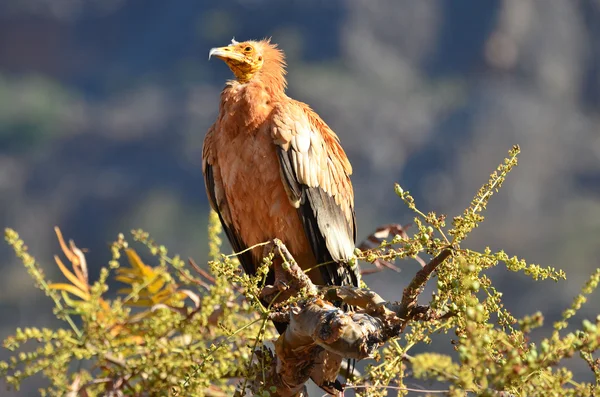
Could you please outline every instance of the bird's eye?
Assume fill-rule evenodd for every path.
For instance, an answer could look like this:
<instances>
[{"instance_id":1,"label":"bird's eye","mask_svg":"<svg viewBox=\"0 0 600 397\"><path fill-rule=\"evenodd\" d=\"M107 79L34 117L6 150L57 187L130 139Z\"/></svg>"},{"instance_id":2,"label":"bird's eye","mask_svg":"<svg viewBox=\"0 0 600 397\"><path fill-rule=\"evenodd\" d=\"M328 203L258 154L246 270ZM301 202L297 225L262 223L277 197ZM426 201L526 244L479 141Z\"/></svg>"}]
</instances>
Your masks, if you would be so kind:
<instances>
[{"instance_id":1,"label":"bird's eye","mask_svg":"<svg viewBox=\"0 0 600 397\"><path fill-rule=\"evenodd\" d=\"M250 46L246 46L248 47L245 47L244 51L246 52L250 52L254 49Z\"/></svg>"}]
</instances>

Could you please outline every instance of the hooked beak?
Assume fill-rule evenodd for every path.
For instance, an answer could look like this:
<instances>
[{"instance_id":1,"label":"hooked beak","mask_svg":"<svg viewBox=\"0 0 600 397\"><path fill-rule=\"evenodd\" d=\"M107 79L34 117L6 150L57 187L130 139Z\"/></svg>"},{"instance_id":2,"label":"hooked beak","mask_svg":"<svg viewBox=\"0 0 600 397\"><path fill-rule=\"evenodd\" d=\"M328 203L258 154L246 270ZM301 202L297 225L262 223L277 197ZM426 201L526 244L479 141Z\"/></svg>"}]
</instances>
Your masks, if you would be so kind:
<instances>
[{"instance_id":1,"label":"hooked beak","mask_svg":"<svg viewBox=\"0 0 600 397\"><path fill-rule=\"evenodd\" d=\"M214 56L222 60L226 60L231 59L229 60L243 61L244 57L233 49L230 45L225 47L211 48L209 52L209 61L213 55Z\"/></svg>"}]
</instances>

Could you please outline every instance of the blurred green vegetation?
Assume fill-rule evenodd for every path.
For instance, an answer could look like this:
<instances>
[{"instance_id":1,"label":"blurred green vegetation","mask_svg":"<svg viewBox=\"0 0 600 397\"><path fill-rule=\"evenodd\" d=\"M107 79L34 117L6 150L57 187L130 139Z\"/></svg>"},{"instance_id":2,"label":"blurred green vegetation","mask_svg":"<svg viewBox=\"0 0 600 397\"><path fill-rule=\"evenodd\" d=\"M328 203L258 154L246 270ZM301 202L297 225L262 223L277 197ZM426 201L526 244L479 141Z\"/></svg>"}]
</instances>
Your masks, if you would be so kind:
<instances>
[{"instance_id":1,"label":"blurred green vegetation","mask_svg":"<svg viewBox=\"0 0 600 397\"><path fill-rule=\"evenodd\" d=\"M73 120L77 115L76 107L78 100L75 93L71 92L67 87L52 79L41 75L27 75L16 78L0 74L0 147L4 153L10 153L14 154L23 153L58 139L70 132L68 126L78 120Z\"/></svg>"}]
</instances>

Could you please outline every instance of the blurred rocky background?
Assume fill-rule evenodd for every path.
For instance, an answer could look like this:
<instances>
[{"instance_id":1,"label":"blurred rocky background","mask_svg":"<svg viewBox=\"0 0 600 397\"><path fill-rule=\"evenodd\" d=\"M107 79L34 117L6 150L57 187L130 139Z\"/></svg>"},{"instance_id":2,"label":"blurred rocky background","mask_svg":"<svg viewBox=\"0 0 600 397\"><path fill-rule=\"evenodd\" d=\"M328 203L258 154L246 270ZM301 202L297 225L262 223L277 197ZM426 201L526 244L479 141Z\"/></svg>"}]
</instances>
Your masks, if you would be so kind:
<instances>
[{"instance_id":1,"label":"blurred rocky background","mask_svg":"<svg viewBox=\"0 0 600 397\"><path fill-rule=\"evenodd\" d=\"M0 225L17 228L53 280L60 278L51 258L58 248L52 228L59 224L65 236L88 248L92 277L109 259L108 243L120 232L142 227L172 251L205 263L207 205L200 164L203 135L216 116L219 92L230 73L222 62L207 62L208 48L228 44L233 36L239 40L271 36L289 55L289 95L309 103L338 133L353 165L360 240L383 222L411 223L412 215L392 192L395 181L414 194L419 208L452 215L462 211L514 143L522 145L521 161L499 194L492 199L485 223L469 238L470 247L500 249L534 262L566 269L568 281L536 283L500 268L490 272L516 316L543 310L549 324L568 305L600 258L600 1L524 0L477 1L401 0L225 0L213 1L179 0L1 0L0 9ZM39 291L6 246L0 246L0 339L8 335L18 326L56 326L49 300ZM398 262L403 271L372 274L365 280L386 298L395 299L419 266L415 261ZM574 322L599 314L600 297L597 293ZM31 381L19 395L35 395L36 383Z\"/></svg>"}]
</instances>

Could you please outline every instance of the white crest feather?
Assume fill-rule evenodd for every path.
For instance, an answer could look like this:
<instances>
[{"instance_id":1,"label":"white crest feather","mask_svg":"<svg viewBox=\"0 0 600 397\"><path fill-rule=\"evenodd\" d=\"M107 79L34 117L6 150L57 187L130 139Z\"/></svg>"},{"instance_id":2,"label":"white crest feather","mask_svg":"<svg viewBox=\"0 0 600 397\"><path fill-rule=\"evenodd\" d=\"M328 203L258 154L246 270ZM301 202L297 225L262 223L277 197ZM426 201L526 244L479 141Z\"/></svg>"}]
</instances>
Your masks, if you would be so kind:
<instances>
[{"instance_id":1,"label":"white crest feather","mask_svg":"<svg viewBox=\"0 0 600 397\"><path fill-rule=\"evenodd\" d=\"M235 45L239 43L235 40L235 37L233 37L231 43L231 45Z\"/></svg>"}]
</instances>

